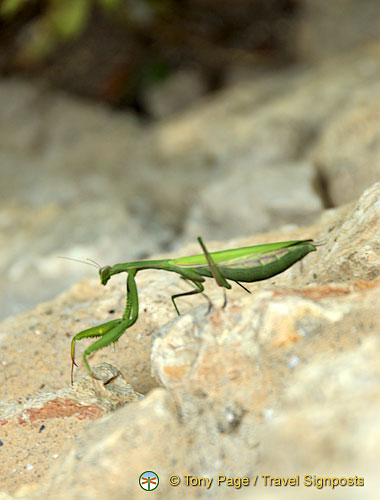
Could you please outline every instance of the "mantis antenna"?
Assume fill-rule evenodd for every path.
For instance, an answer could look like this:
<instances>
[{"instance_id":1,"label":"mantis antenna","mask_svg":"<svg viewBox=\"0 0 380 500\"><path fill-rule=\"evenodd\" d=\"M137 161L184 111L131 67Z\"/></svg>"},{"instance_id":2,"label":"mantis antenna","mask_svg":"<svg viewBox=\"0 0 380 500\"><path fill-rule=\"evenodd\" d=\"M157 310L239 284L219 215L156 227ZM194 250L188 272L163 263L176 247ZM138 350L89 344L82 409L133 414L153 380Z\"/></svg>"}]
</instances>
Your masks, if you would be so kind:
<instances>
[{"instance_id":1,"label":"mantis antenna","mask_svg":"<svg viewBox=\"0 0 380 500\"><path fill-rule=\"evenodd\" d=\"M82 263L88 265L97 269L100 269L101 267L97 262L92 259L88 258L85 260L81 260L73 258L62 256L58 256L58 258L77 262Z\"/></svg>"}]
</instances>

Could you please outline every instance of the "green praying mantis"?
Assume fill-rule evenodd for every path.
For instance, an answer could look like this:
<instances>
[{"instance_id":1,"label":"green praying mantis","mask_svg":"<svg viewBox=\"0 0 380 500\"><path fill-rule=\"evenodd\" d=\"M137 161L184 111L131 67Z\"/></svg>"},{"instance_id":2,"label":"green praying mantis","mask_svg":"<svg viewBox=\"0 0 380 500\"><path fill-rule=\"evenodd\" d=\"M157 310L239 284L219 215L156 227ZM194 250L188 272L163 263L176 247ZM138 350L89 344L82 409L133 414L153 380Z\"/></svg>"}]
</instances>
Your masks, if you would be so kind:
<instances>
[{"instance_id":1,"label":"green praying mantis","mask_svg":"<svg viewBox=\"0 0 380 500\"><path fill-rule=\"evenodd\" d=\"M116 264L99 268L99 273L101 284L106 285L112 275L127 272L126 287L127 291L125 309L121 318L112 320L97 326L83 330L74 336L71 343L71 358L72 362L71 377L72 384L74 365L78 366L75 361L75 345L77 341L86 338L99 338L83 352L83 362L89 374L95 378L87 360L89 355L117 341L138 319L139 309L138 295L135 278L138 271L149 269L163 270L176 273L194 288L190 291L176 294L171 296L171 300L178 315L181 315L175 302L178 298L202 293L208 301L210 310L212 306L211 300L204 293L203 281L207 278L213 278L219 287L223 287L224 295L223 309L226 304L226 289L231 289L231 285L227 280L234 282L241 286L246 292L251 293L241 282L253 282L268 279L284 271L311 252L316 251L317 243L310 239L289 241L238 248L210 253L199 236L198 241L202 249L201 254L172 259L146 260Z\"/></svg>"}]
</instances>

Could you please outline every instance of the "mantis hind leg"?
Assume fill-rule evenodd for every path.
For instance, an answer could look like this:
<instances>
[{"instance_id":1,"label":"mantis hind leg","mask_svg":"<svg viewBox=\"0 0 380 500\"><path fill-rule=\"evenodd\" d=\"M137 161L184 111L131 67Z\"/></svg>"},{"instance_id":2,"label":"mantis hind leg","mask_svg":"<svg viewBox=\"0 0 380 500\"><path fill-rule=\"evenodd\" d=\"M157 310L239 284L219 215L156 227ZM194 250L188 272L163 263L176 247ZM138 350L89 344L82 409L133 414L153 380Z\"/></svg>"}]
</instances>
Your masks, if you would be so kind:
<instances>
[{"instance_id":1,"label":"mantis hind leg","mask_svg":"<svg viewBox=\"0 0 380 500\"><path fill-rule=\"evenodd\" d=\"M226 288L231 290L231 286L226 280L223 276L218 266L214 261L211 254L208 251L201 237L198 237L198 241L200 244L207 261L210 271L218 286L223 287L224 297L224 302L222 307L223 309L227 306L227 301Z\"/></svg>"},{"instance_id":2,"label":"mantis hind leg","mask_svg":"<svg viewBox=\"0 0 380 500\"><path fill-rule=\"evenodd\" d=\"M177 298L201 293L207 300L209 304L207 315L210 311L212 306L212 303L210 299L204 292L204 286L199 282L188 279L182 276L180 277L189 284L195 287L195 289L188 292L173 295L171 298L172 301L175 309L178 315L180 315L180 313L177 306L175 301Z\"/></svg>"}]
</instances>

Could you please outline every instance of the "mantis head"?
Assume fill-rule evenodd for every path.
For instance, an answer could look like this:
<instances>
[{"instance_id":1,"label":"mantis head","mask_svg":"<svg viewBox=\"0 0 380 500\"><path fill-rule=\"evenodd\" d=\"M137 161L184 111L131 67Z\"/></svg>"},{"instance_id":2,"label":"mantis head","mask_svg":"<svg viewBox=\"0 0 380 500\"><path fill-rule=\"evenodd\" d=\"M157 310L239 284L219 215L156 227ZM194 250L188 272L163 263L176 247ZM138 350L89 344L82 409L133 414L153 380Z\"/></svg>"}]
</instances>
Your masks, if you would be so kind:
<instances>
[{"instance_id":1,"label":"mantis head","mask_svg":"<svg viewBox=\"0 0 380 500\"><path fill-rule=\"evenodd\" d=\"M99 273L101 284L106 285L111 276L111 266L105 266L99 269Z\"/></svg>"}]
</instances>

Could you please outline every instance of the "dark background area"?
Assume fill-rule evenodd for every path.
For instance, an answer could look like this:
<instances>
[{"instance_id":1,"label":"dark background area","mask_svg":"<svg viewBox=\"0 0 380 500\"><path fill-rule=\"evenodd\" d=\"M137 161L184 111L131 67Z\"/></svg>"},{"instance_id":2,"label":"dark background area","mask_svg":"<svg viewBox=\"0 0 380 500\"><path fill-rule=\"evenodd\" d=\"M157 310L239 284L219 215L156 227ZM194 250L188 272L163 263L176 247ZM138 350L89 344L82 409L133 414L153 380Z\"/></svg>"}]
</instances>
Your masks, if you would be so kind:
<instances>
[{"instance_id":1,"label":"dark background area","mask_svg":"<svg viewBox=\"0 0 380 500\"><path fill-rule=\"evenodd\" d=\"M295 58L293 27L300 9L297 0L160 0L130 1L108 0L39 0L24 2L3 2L0 26L0 74L38 77L57 87L87 98L104 102L116 108L131 108L146 116L151 115L143 97L147 88L163 81L178 70L190 70L196 73L205 93L222 88L234 70L247 67L250 71L268 69L291 63Z\"/></svg>"}]
</instances>

